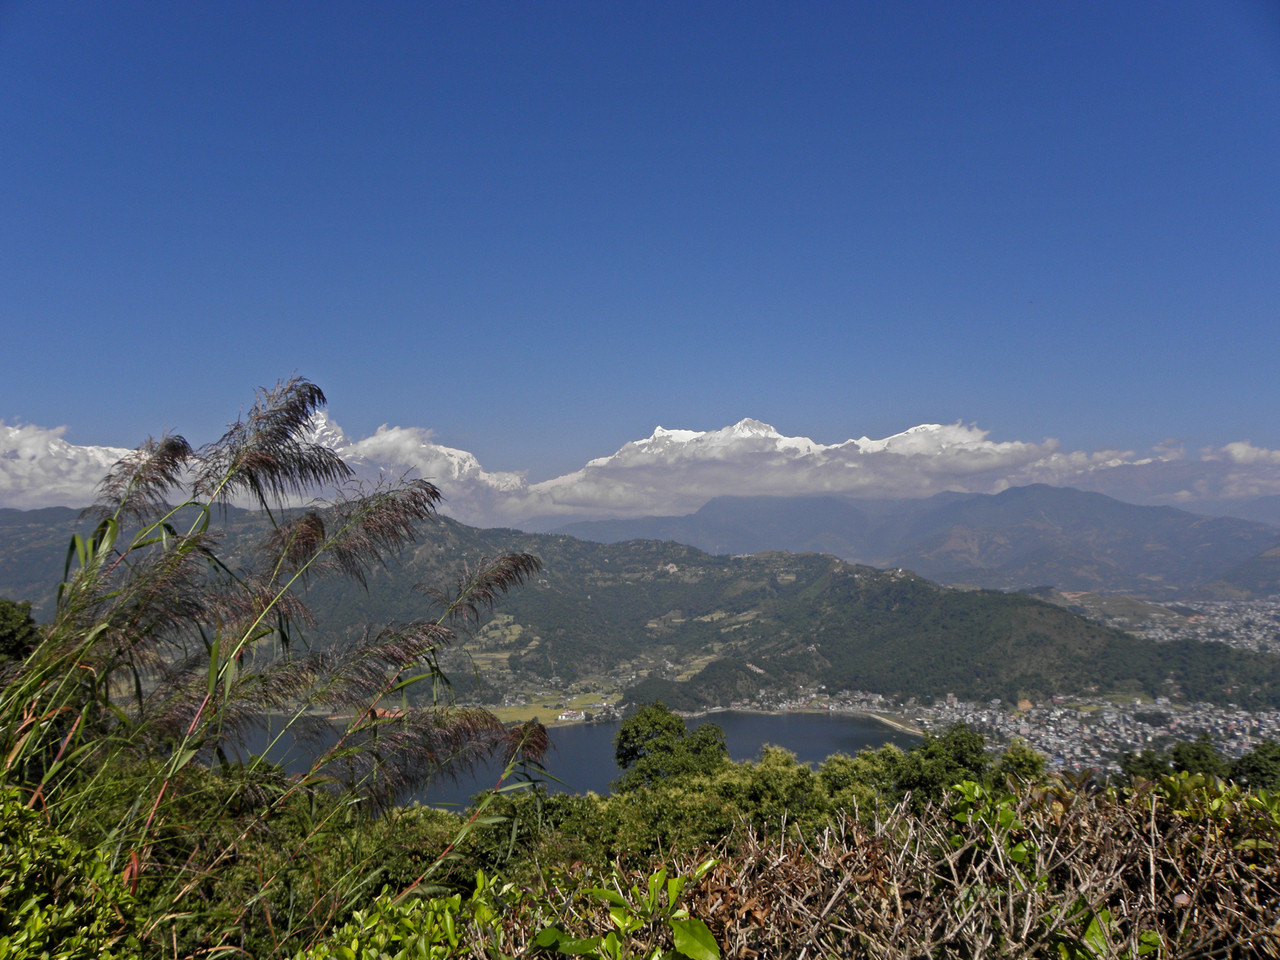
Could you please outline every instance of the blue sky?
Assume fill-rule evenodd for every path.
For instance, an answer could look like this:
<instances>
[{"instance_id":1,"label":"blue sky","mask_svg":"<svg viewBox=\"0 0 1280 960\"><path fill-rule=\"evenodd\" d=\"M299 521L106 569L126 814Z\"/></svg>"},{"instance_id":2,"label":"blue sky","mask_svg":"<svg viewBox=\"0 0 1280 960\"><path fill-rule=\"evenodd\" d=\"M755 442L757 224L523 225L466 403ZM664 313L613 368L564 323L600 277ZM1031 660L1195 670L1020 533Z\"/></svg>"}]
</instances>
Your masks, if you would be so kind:
<instances>
[{"instance_id":1,"label":"blue sky","mask_svg":"<svg viewBox=\"0 0 1280 960\"><path fill-rule=\"evenodd\" d=\"M552 478L662 426L708 430L751 416L823 443L893 434L918 423L975 423L995 440L1143 450L1172 437L1192 449L1243 440L1280 448L1280 9L1273 3L555 3L72 3L0 2L0 317L8 357L0 384L0 416L7 424L66 425L72 442L130 446L165 427L210 440L257 387L297 371L322 385L346 434L363 438L384 422L433 429L437 441L473 452L487 468Z\"/></svg>"}]
</instances>

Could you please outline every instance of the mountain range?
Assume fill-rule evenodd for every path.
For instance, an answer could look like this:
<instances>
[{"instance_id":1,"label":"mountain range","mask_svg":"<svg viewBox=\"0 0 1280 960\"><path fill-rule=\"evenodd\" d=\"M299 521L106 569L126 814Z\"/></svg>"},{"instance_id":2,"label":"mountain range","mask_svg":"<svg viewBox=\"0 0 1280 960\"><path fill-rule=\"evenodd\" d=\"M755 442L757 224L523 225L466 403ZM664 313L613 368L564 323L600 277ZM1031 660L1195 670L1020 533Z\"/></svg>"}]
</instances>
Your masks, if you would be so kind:
<instances>
[{"instance_id":1,"label":"mountain range","mask_svg":"<svg viewBox=\"0 0 1280 960\"><path fill-rule=\"evenodd\" d=\"M1280 527L1231 517L1207 517L1172 508L1133 505L1096 493L1033 483L993 495L945 493L922 499L855 499L844 497L717 497L689 515L577 522L560 526L558 532L605 543L637 539L674 540L715 554L748 554L766 550L827 553L854 562L888 568L904 568L944 584L1016 590L1048 585L1060 590L1123 592L1150 598L1263 596L1280 592L1280 564L1276 558Z\"/></svg>"},{"instance_id":2,"label":"mountain range","mask_svg":"<svg viewBox=\"0 0 1280 960\"><path fill-rule=\"evenodd\" d=\"M714 555L670 541L638 540L603 545L564 535L474 528L443 517L420 526L418 546L369 574L366 588L346 580L316 581L306 593L317 622L307 635L313 646L338 646L369 627L425 615L430 608L416 585L447 582L458 563L512 551L535 552L544 562L540 576L505 600L493 621L445 659L445 667L476 698L500 698L504 691L537 688L627 690L632 698L660 697L689 709L752 698L760 691L820 684L908 698L954 693L965 699L1034 699L1077 693L1164 696L1246 705L1280 705L1280 658L1187 639L1159 644L1112 629L1030 596L978 589L948 589L902 569L880 570L817 553L762 552L747 556ZM32 600L38 616L49 617L70 534L86 527L73 510L0 511L0 596ZM261 513L230 509L216 521L222 535L217 554L234 570L246 565L254 542L270 535L270 521Z\"/></svg>"}]
</instances>

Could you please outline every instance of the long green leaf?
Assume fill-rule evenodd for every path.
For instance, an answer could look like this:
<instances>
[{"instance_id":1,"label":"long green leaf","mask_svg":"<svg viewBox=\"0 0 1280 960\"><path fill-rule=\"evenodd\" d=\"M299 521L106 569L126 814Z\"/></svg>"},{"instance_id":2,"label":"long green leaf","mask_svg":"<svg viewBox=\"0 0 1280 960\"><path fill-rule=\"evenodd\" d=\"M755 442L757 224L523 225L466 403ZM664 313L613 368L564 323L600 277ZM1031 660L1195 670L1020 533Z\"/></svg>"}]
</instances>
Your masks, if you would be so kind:
<instances>
[{"instance_id":1,"label":"long green leaf","mask_svg":"<svg viewBox=\"0 0 1280 960\"><path fill-rule=\"evenodd\" d=\"M677 951L693 960L719 960L720 955L719 947L706 924L698 918L670 919L674 943Z\"/></svg>"},{"instance_id":2,"label":"long green leaf","mask_svg":"<svg viewBox=\"0 0 1280 960\"><path fill-rule=\"evenodd\" d=\"M590 888L584 892L589 896L591 896L619 907L627 907L626 900L616 891L604 888Z\"/></svg>"}]
</instances>

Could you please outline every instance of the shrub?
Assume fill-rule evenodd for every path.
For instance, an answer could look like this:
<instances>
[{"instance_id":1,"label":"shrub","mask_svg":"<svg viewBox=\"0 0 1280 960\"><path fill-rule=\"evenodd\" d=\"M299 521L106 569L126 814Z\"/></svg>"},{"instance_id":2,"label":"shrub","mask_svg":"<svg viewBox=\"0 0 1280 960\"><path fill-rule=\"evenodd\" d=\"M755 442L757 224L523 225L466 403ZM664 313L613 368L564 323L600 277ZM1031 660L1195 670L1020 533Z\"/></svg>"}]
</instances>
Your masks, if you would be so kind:
<instances>
[{"instance_id":1,"label":"shrub","mask_svg":"<svg viewBox=\"0 0 1280 960\"><path fill-rule=\"evenodd\" d=\"M135 926L135 906L122 884L97 852L85 848L55 830L40 814L24 805L17 789L0 788L0 957L44 957L54 960L84 960L132 956L138 947L132 934Z\"/></svg>"}]
</instances>

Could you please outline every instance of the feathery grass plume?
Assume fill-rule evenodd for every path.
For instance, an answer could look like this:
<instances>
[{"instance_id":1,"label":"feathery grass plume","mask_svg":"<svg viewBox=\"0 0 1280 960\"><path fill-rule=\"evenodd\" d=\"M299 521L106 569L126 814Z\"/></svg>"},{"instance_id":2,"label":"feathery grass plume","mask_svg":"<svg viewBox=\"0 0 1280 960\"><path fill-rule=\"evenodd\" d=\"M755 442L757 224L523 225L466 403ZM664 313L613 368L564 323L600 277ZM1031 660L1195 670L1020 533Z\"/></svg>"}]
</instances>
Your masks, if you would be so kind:
<instances>
[{"instance_id":1,"label":"feathery grass plume","mask_svg":"<svg viewBox=\"0 0 1280 960\"><path fill-rule=\"evenodd\" d=\"M316 771L319 776L332 776L346 791L370 799L378 809L387 809L399 798L439 778L454 779L490 758L507 740L507 729L491 712L478 708L454 708L447 710L422 709L370 711L353 726L341 751L334 751Z\"/></svg>"},{"instance_id":2,"label":"feathery grass plume","mask_svg":"<svg viewBox=\"0 0 1280 960\"><path fill-rule=\"evenodd\" d=\"M505 766L516 762L523 761L541 765L551 747L551 742L545 726L535 720L514 724L506 728L504 737L502 758Z\"/></svg>"},{"instance_id":3,"label":"feathery grass plume","mask_svg":"<svg viewBox=\"0 0 1280 960\"><path fill-rule=\"evenodd\" d=\"M281 571L297 571L317 554L326 540L326 525L323 517L318 510L311 508L298 516L281 520L266 537L260 547L264 555L277 557Z\"/></svg>"},{"instance_id":4,"label":"feathery grass plume","mask_svg":"<svg viewBox=\"0 0 1280 960\"><path fill-rule=\"evenodd\" d=\"M491 610L506 592L523 584L541 569L541 559L529 553L514 553L492 558L481 557L474 567L464 562L451 590L427 584L418 584L415 588L428 594L441 611L440 622L457 622L466 627L476 624L482 610Z\"/></svg>"},{"instance_id":5,"label":"feathery grass plume","mask_svg":"<svg viewBox=\"0 0 1280 960\"><path fill-rule=\"evenodd\" d=\"M350 481L353 472L334 451L305 438L314 415L327 401L317 385L296 376L278 383L272 390L259 390L247 418L236 420L222 437L198 451L199 464L193 483L193 497L222 503L246 494L262 509L283 505L290 496L304 496L313 491Z\"/></svg>"},{"instance_id":6,"label":"feathery grass plume","mask_svg":"<svg viewBox=\"0 0 1280 960\"><path fill-rule=\"evenodd\" d=\"M437 505L444 499L439 489L425 480L402 478L398 483L382 483L367 493L357 488L354 495L349 491L330 506L334 517L333 531L327 545L326 558L346 576L366 587L365 570L372 565L381 563L417 538L417 525L436 516Z\"/></svg>"},{"instance_id":7,"label":"feathery grass plume","mask_svg":"<svg viewBox=\"0 0 1280 960\"><path fill-rule=\"evenodd\" d=\"M179 489L183 474L194 453L192 447L181 435L165 434L158 441L150 437L132 453L117 462L99 484L97 500L84 514L102 518L113 517L122 521L146 521L169 511L169 505L166 498L171 492Z\"/></svg>"},{"instance_id":8,"label":"feathery grass plume","mask_svg":"<svg viewBox=\"0 0 1280 960\"><path fill-rule=\"evenodd\" d=\"M414 540L443 497L432 483L407 477L362 490L337 454L311 441L311 418L325 400L318 386L296 377L257 393L253 407L222 438L195 451L178 435L149 441L112 468L100 487L93 535L72 539L55 617L34 651L0 678L0 776L74 833L103 848L130 888L148 890L150 936L165 935L169 955L226 949L269 931L266 952L289 954L294 937L341 910L374 876L365 857L321 889L295 883L329 855L327 843L359 835L361 827L337 823L353 810L381 811L434 777L451 775L495 754L538 759L546 749L545 729L508 731L489 711L457 708L440 695L447 683L436 653L456 638L451 624L474 625L480 612L537 571L540 561L526 553L484 560L439 597L439 615L373 630L337 648L295 645L297 630L315 623L299 589L313 578L336 574L364 583L367 568L390 559ZM249 839L270 834L275 816L313 809L315 820L257 881L257 894L238 904L214 905L221 874ZM234 564L219 557L211 506L247 496L263 509L273 531ZM291 737L317 746L308 776L281 781L260 756L234 760L268 717L280 717ZM277 518L271 509L307 494L317 496L310 510ZM173 527L180 509L195 514L185 535ZM425 706L408 695L418 683L431 687ZM124 522L142 526L128 538L121 533ZM255 794L241 782L273 785Z\"/></svg>"}]
</instances>

